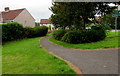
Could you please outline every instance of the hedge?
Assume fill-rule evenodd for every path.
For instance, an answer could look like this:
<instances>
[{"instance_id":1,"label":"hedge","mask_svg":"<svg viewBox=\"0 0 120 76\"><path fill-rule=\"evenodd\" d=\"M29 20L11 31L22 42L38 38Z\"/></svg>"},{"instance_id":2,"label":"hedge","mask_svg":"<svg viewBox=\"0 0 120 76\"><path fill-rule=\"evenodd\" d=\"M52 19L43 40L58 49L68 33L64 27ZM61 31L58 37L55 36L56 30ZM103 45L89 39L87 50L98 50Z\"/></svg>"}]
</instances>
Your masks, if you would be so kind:
<instances>
[{"instance_id":1,"label":"hedge","mask_svg":"<svg viewBox=\"0 0 120 76\"><path fill-rule=\"evenodd\" d=\"M71 43L75 44L80 43L80 35L78 31L71 31L67 32L62 38L61 41L69 43Z\"/></svg>"},{"instance_id":2,"label":"hedge","mask_svg":"<svg viewBox=\"0 0 120 76\"><path fill-rule=\"evenodd\" d=\"M25 32L24 37L31 38L33 38L35 33L34 28L28 27L26 27L24 28Z\"/></svg>"},{"instance_id":3,"label":"hedge","mask_svg":"<svg viewBox=\"0 0 120 76\"><path fill-rule=\"evenodd\" d=\"M92 27L92 29L80 30L76 31L68 30L56 30L54 31L52 36L53 36L54 39L65 42L70 43L76 44L81 43L87 43L99 41L105 39L106 35L106 33L103 27Z\"/></svg>"},{"instance_id":4,"label":"hedge","mask_svg":"<svg viewBox=\"0 0 120 76\"><path fill-rule=\"evenodd\" d=\"M24 28L21 24L14 22L12 23L10 23L0 24L1 27L2 25L2 42L5 42L15 40L26 38L30 38L44 36L47 34L48 30L49 29L45 26L39 26L34 28L26 27Z\"/></svg>"},{"instance_id":5,"label":"hedge","mask_svg":"<svg viewBox=\"0 0 120 76\"><path fill-rule=\"evenodd\" d=\"M68 30L60 29L61 30L57 30L53 31L53 35L52 33L53 38L55 38L57 40L61 40L61 39Z\"/></svg>"},{"instance_id":6,"label":"hedge","mask_svg":"<svg viewBox=\"0 0 120 76\"><path fill-rule=\"evenodd\" d=\"M94 29L90 30L92 29L86 29L88 30L76 31L72 31L68 32L62 37L62 41L69 43L77 44L80 43L87 43L99 41L105 39L106 35L105 31L101 30L92 30Z\"/></svg>"},{"instance_id":7,"label":"hedge","mask_svg":"<svg viewBox=\"0 0 120 76\"><path fill-rule=\"evenodd\" d=\"M35 34L34 32L34 37L45 36L46 35L48 31L48 27L44 26L38 26L34 28Z\"/></svg>"},{"instance_id":8,"label":"hedge","mask_svg":"<svg viewBox=\"0 0 120 76\"><path fill-rule=\"evenodd\" d=\"M6 24L1 24L2 26L2 40L3 42L15 40L24 38L23 34L24 36L24 29L21 24L17 23L8 23Z\"/></svg>"}]
</instances>

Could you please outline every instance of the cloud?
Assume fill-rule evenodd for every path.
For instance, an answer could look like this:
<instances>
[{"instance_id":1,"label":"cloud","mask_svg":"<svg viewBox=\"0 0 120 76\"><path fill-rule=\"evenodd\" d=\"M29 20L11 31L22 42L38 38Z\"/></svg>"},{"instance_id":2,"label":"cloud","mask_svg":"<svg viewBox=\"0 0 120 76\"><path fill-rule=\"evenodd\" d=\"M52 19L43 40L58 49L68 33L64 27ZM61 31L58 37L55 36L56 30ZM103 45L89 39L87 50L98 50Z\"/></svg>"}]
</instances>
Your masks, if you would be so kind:
<instances>
[{"instance_id":1,"label":"cloud","mask_svg":"<svg viewBox=\"0 0 120 76\"><path fill-rule=\"evenodd\" d=\"M10 7L11 10L17 9L26 8L36 20L37 21L38 21L43 18L49 18L52 13L48 8L50 8L50 7L52 4L52 0L0 0L0 6L1 4L0 11L3 11L5 7Z\"/></svg>"}]
</instances>

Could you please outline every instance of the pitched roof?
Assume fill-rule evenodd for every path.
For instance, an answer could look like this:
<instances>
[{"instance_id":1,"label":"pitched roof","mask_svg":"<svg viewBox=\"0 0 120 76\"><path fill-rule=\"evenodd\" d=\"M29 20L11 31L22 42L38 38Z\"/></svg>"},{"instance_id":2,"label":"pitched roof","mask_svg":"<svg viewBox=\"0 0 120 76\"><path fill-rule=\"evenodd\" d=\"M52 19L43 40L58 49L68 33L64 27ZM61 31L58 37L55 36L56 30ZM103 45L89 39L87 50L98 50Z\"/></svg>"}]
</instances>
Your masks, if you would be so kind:
<instances>
[{"instance_id":1,"label":"pitched roof","mask_svg":"<svg viewBox=\"0 0 120 76\"><path fill-rule=\"evenodd\" d=\"M24 9L16 9L18 10L13 10L5 11L1 12L3 20L12 20L20 14Z\"/></svg>"},{"instance_id":2,"label":"pitched roof","mask_svg":"<svg viewBox=\"0 0 120 76\"><path fill-rule=\"evenodd\" d=\"M40 24L51 24L51 23L49 19L41 19Z\"/></svg>"}]
</instances>

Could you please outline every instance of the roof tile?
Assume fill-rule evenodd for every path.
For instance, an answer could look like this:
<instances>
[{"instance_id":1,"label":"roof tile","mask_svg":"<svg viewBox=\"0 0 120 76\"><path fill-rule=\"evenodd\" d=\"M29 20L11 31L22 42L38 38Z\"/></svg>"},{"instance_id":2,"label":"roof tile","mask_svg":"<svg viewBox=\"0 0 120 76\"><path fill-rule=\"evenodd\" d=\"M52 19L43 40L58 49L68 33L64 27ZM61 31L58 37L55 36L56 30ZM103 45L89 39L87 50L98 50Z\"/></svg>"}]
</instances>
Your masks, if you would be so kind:
<instances>
[{"instance_id":1,"label":"roof tile","mask_svg":"<svg viewBox=\"0 0 120 76\"><path fill-rule=\"evenodd\" d=\"M20 14L24 9L19 9L17 10L12 10L1 12L3 20L12 20Z\"/></svg>"}]
</instances>

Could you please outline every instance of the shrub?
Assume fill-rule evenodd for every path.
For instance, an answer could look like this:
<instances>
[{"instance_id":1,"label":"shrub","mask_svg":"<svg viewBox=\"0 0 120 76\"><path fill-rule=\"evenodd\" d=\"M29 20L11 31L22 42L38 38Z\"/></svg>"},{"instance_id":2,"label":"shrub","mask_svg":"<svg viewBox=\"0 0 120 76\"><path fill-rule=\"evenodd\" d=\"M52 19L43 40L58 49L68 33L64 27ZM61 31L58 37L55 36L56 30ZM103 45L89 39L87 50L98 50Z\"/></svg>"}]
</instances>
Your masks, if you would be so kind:
<instances>
[{"instance_id":1,"label":"shrub","mask_svg":"<svg viewBox=\"0 0 120 76\"><path fill-rule=\"evenodd\" d=\"M104 30L104 28L103 27L98 25L99 26L92 26L91 29L96 30Z\"/></svg>"},{"instance_id":2,"label":"shrub","mask_svg":"<svg viewBox=\"0 0 120 76\"><path fill-rule=\"evenodd\" d=\"M80 35L78 31L71 31L67 32L62 38L61 41L68 42L68 43L72 43L77 44L75 43L80 43Z\"/></svg>"},{"instance_id":3,"label":"shrub","mask_svg":"<svg viewBox=\"0 0 120 76\"><path fill-rule=\"evenodd\" d=\"M34 33L35 31L34 36L34 37L45 36L46 35L48 31L48 27L44 26L38 26L34 28Z\"/></svg>"},{"instance_id":4,"label":"shrub","mask_svg":"<svg viewBox=\"0 0 120 76\"><path fill-rule=\"evenodd\" d=\"M15 23L11 23L1 24L2 28L2 40L3 42L8 41L20 39L25 38L23 37L24 31L24 29L22 25L18 23L14 22Z\"/></svg>"},{"instance_id":5,"label":"shrub","mask_svg":"<svg viewBox=\"0 0 120 76\"><path fill-rule=\"evenodd\" d=\"M92 30L88 29L90 30L84 30L80 33L82 37L83 37L81 42L84 43L94 42L102 40L106 37L106 34L104 30L96 30L90 29Z\"/></svg>"},{"instance_id":6,"label":"shrub","mask_svg":"<svg viewBox=\"0 0 120 76\"><path fill-rule=\"evenodd\" d=\"M115 29L115 26L109 26L113 29ZM117 26L117 29L120 29L120 26Z\"/></svg>"},{"instance_id":7,"label":"shrub","mask_svg":"<svg viewBox=\"0 0 120 76\"><path fill-rule=\"evenodd\" d=\"M68 32L62 37L62 41L75 44L80 43L87 43L94 42L102 40L106 37L106 35L105 31L101 30L100 30L86 29L88 30L76 31L72 31Z\"/></svg>"},{"instance_id":8,"label":"shrub","mask_svg":"<svg viewBox=\"0 0 120 76\"><path fill-rule=\"evenodd\" d=\"M25 32L24 37L31 38L33 38L35 33L34 29L30 27L26 27L24 28Z\"/></svg>"},{"instance_id":9,"label":"shrub","mask_svg":"<svg viewBox=\"0 0 120 76\"><path fill-rule=\"evenodd\" d=\"M61 29L59 30L57 30L53 31L53 36L52 34L53 38L55 38L57 40L61 40L61 39L67 31L68 30Z\"/></svg>"},{"instance_id":10,"label":"shrub","mask_svg":"<svg viewBox=\"0 0 120 76\"><path fill-rule=\"evenodd\" d=\"M11 23L9 23L1 24L0 26L2 26L2 40L3 42L15 40L19 39L28 38L36 37L41 36L45 36L47 34L48 30L49 29L45 26L38 26L34 28L27 27L23 28L24 27L20 24L15 22Z\"/></svg>"}]
</instances>

